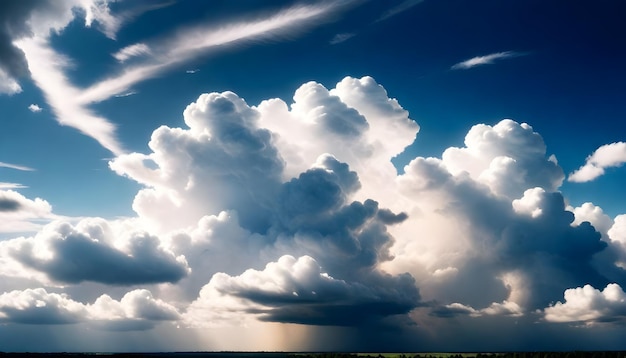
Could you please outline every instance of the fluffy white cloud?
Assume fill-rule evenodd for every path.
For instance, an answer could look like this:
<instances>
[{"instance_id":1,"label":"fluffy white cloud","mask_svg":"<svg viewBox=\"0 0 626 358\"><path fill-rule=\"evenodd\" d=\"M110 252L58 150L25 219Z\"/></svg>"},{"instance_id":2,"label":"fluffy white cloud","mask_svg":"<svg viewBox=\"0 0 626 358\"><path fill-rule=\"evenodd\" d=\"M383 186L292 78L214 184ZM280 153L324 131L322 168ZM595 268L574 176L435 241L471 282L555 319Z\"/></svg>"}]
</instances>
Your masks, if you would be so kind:
<instances>
[{"instance_id":1,"label":"fluffy white cloud","mask_svg":"<svg viewBox=\"0 0 626 358\"><path fill-rule=\"evenodd\" d=\"M476 125L466 135L466 148L448 148L440 158L415 158L405 169L405 173L396 179L398 190L413 204L406 209L409 219L390 229L397 242L389 249L395 260L382 264L390 272L408 271L415 277L425 300L437 300L442 306L457 303L470 307L487 307L494 302L510 302L516 304L522 311L545 307L547 303L556 299L566 288L590 282L606 284L606 278L593 266L594 255L604 250L608 244L600 239L601 235L587 222L572 226L574 214L566 210L563 195L555 191L563 180L563 172L552 157L547 157L543 140L529 125L504 120L494 126Z\"/></svg>"},{"instance_id":2,"label":"fluffy white cloud","mask_svg":"<svg viewBox=\"0 0 626 358\"><path fill-rule=\"evenodd\" d=\"M456 176L465 170L475 180L489 186L494 193L511 198L519 197L527 188L540 187L552 192L561 185L564 178L563 172L552 156L546 157L546 146L541 136L533 130L531 126L525 123L519 124L511 120L502 120L494 126L481 124L473 126L465 137L465 148L452 147L445 150L442 156L443 162L448 170Z\"/></svg>"},{"instance_id":3,"label":"fluffy white cloud","mask_svg":"<svg viewBox=\"0 0 626 358\"><path fill-rule=\"evenodd\" d=\"M590 202L586 202L579 207L574 208L568 207L568 211L573 211L575 218L571 225L579 225L586 221L592 224L596 230L602 234L603 238L607 239L609 229L613 226L614 222L609 216L605 214L601 207L597 206Z\"/></svg>"},{"instance_id":4,"label":"fluffy white cloud","mask_svg":"<svg viewBox=\"0 0 626 358\"><path fill-rule=\"evenodd\" d=\"M40 198L36 198L33 200L27 198L15 191L11 190L3 190L0 187L0 233L11 233L30 232L35 231L41 227L41 223L53 220L55 216L52 212L52 207L48 202Z\"/></svg>"},{"instance_id":5,"label":"fluffy white cloud","mask_svg":"<svg viewBox=\"0 0 626 358\"><path fill-rule=\"evenodd\" d=\"M97 298L93 304L85 304L71 299L67 294L49 293L43 288L16 290L0 294L0 322L9 323L36 324L73 324L87 322L98 328L110 330L142 330L151 328L159 321L171 321L180 319L178 311L172 306L159 299L155 299L150 291L141 289L128 292L118 302L107 295L103 295Z\"/></svg>"},{"instance_id":6,"label":"fluffy white cloud","mask_svg":"<svg viewBox=\"0 0 626 358\"><path fill-rule=\"evenodd\" d=\"M547 321L556 322L583 322L589 324L622 320L626 317L626 294L618 284L613 283L608 285L601 291L589 285L568 289L564 293L564 302L559 302L544 309L544 316Z\"/></svg>"},{"instance_id":7,"label":"fluffy white cloud","mask_svg":"<svg viewBox=\"0 0 626 358\"><path fill-rule=\"evenodd\" d=\"M143 232L130 231L122 233L116 231L103 219L84 219L75 226L61 221L48 224L35 237L13 239L0 242L0 251L5 259L0 271L7 275L14 271L16 266L45 273L50 280L59 282L74 283L90 281L116 285L128 285L144 283L176 282L186 275L189 269L183 256L175 256L172 252L161 246L158 238Z\"/></svg>"},{"instance_id":8,"label":"fluffy white cloud","mask_svg":"<svg viewBox=\"0 0 626 358\"><path fill-rule=\"evenodd\" d=\"M32 104L28 106L28 108L31 112L35 113L43 111L42 110L42 109L39 105L35 104Z\"/></svg>"},{"instance_id":9,"label":"fluffy white cloud","mask_svg":"<svg viewBox=\"0 0 626 358\"><path fill-rule=\"evenodd\" d=\"M0 295L0 321L30 324L61 324L76 323L80 321L87 313L85 306L78 302L72 300L65 294L48 293L45 289L41 288L35 289L27 289L23 291L16 291L6 292Z\"/></svg>"},{"instance_id":10,"label":"fluffy white cloud","mask_svg":"<svg viewBox=\"0 0 626 358\"><path fill-rule=\"evenodd\" d=\"M568 181L575 182L586 182L591 181L604 174L606 168L614 167L618 167L626 163L626 142L614 142L616 143L607 144L600 147L589 156L588 156L584 165L569 175Z\"/></svg>"}]
</instances>

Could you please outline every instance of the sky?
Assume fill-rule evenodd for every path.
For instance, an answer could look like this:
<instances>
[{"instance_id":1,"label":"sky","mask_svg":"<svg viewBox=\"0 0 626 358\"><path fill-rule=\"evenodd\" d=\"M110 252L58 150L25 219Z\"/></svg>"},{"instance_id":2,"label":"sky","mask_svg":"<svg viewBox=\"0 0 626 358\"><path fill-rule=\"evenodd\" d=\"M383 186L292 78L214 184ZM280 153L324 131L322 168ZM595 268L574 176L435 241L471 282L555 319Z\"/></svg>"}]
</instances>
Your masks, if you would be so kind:
<instances>
[{"instance_id":1,"label":"sky","mask_svg":"<svg viewBox=\"0 0 626 358\"><path fill-rule=\"evenodd\" d=\"M626 350L626 189L626 69L626 4L622 1L459 0L215 1L170 0L6 0L0 6L0 351L399 351Z\"/></svg>"}]
</instances>

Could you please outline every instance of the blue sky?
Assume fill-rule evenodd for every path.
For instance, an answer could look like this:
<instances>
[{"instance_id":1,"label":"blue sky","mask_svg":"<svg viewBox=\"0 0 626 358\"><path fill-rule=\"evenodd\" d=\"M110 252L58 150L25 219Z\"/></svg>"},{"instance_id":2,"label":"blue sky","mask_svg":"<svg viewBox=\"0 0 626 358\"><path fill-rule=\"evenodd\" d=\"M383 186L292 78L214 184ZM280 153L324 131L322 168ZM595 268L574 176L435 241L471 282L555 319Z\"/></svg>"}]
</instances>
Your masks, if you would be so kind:
<instances>
[{"instance_id":1,"label":"blue sky","mask_svg":"<svg viewBox=\"0 0 626 358\"><path fill-rule=\"evenodd\" d=\"M36 0L3 2L0 8L0 106L3 119L0 146L0 351L77 350L104 351L149 350L457 350L622 349L626 282L625 137L626 29L621 18L626 6L618 1L320 1L253 1ZM80 343L66 337L84 336Z\"/></svg>"}]
</instances>

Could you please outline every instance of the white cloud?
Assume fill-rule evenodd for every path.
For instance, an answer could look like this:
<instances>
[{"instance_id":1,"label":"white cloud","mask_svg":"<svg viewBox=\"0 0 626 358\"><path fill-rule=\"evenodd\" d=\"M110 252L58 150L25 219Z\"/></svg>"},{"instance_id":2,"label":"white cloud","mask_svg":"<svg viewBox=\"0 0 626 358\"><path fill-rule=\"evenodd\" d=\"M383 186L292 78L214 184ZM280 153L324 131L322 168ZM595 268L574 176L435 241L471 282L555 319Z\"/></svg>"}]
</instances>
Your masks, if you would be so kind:
<instances>
[{"instance_id":1,"label":"white cloud","mask_svg":"<svg viewBox=\"0 0 626 358\"><path fill-rule=\"evenodd\" d=\"M52 9L46 13L37 8L30 16L33 37L27 38L22 37L12 43L24 53L33 79L42 90L48 103L60 124L70 126L95 139L103 146L115 154L123 153L123 147L116 137L116 127L111 121L98 115L88 108L88 104L105 100L121 93L127 93L132 85L152 77L183 63L215 47L248 39L265 38L289 32L291 34L317 21L323 21L321 16L338 8L337 4L328 4L313 6L298 6L286 9L267 18L255 21L244 21L216 29L203 25L181 31L169 38L156 40L153 44L140 43L126 47L113 55L121 62L140 55L151 55L143 62L123 68L121 74L99 82L86 89L80 89L71 84L65 72L70 63L68 59L54 51L46 41L51 31L61 31L77 14L71 10L76 7L85 11L85 25L90 26L94 20L99 23L107 36L113 38L124 21L123 16L113 16L108 6L109 1L99 0L76 1L76 3L48 4ZM19 89L19 85L8 76L6 81L0 81L9 86L0 90L15 94ZM149 11L169 4L158 4L140 11Z\"/></svg>"},{"instance_id":2,"label":"white cloud","mask_svg":"<svg viewBox=\"0 0 626 358\"><path fill-rule=\"evenodd\" d=\"M180 316L177 310L172 306L159 299L155 299L150 291L141 289L128 292L118 301L105 294L97 298L93 304L85 304L71 299L67 294L49 293L43 288L16 290L0 294L0 322L9 323L36 324L67 324L88 323L97 328L112 330L140 330L152 328L159 321L177 320Z\"/></svg>"},{"instance_id":3,"label":"white cloud","mask_svg":"<svg viewBox=\"0 0 626 358\"><path fill-rule=\"evenodd\" d=\"M618 284L613 283L608 285L601 291L589 285L568 289L564 293L564 302L559 302L544 309L544 316L547 321L554 322L582 322L589 324L622 320L626 317L626 294Z\"/></svg>"},{"instance_id":4,"label":"white cloud","mask_svg":"<svg viewBox=\"0 0 626 358\"><path fill-rule=\"evenodd\" d=\"M11 95L16 94L22 92L22 88L16 80L10 76L0 68L0 94L6 94Z\"/></svg>"},{"instance_id":5,"label":"white cloud","mask_svg":"<svg viewBox=\"0 0 626 358\"><path fill-rule=\"evenodd\" d=\"M478 310L470 306L459 303L453 303L438 307L431 311L431 315L441 317L450 317L466 315L473 317L490 316L507 316L518 317L523 315L523 310L517 303L505 300L502 302L493 302L488 307Z\"/></svg>"},{"instance_id":6,"label":"white cloud","mask_svg":"<svg viewBox=\"0 0 626 358\"><path fill-rule=\"evenodd\" d=\"M6 292L0 295L0 321L27 324L60 324L77 323L86 315L87 311L84 305L70 299L64 294L49 293L43 288L27 289L23 291L16 291Z\"/></svg>"},{"instance_id":7,"label":"white cloud","mask_svg":"<svg viewBox=\"0 0 626 358\"><path fill-rule=\"evenodd\" d=\"M0 185L0 233L21 233L32 232L40 229L42 224L51 221L57 217L52 212L52 206L45 200L38 198L32 200L27 198L15 191L11 190L3 190ZM9 183L11 188L22 187L18 184L13 184Z\"/></svg>"},{"instance_id":8,"label":"white cloud","mask_svg":"<svg viewBox=\"0 0 626 358\"><path fill-rule=\"evenodd\" d=\"M350 325L365 322L373 317L407 313L417 304L419 297L416 290L404 290L404 286L413 284L409 276L404 276L394 284L390 281L377 285L339 280L323 272L316 260L309 256L295 257L287 255L279 258L277 262L269 262L262 271L250 269L238 276L233 277L223 273L216 273L208 284L202 288L198 299L191 304L185 316L190 325L201 326L215 324L216 319L231 319L232 312L254 312L261 320L321 325Z\"/></svg>"},{"instance_id":9,"label":"white cloud","mask_svg":"<svg viewBox=\"0 0 626 358\"><path fill-rule=\"evenodd\" d=\"M338 44L346 41L355 36L357 35L354 33L340 33L338 34L337 34L331 39L329 43L332 45Z\"/></svg>"},{"instance_id":10,"label":"white cloud","mask_svg":"<svg viewBox=\"0 0 626 358\"><path fill-rule=\"evenodd\" d=\"M403 12L408 10L417 5L423 2L423 0L406 0L401 3L389 9L382 14L375 22L386 20Z\"/></svg>"},{"instance_id":11,"label":"white cloud","mask_svg":"<svg viewBox=\"0 0 626 358\"><path fill-rule=\"evenodd\" d=\"M26 166L13 164L4 162L0 162L0 168L8 168L23 171L33 171L36 169L31 168Z\"/></svg>"},{"instance_id":12,"label":"white cloud","mask_svg":"<svg viewBox=\"0 0 626 358\"><path fill-rule=\"evenodd\" d=\"M595 179L604 174L606 168L614 167L618 167L626 163L626 142L614 142L616 143L607 144L600 147L589 156L588 156L584 165L570 174L567 181L574 182L587 182Z\"/></svg>"},{"instance_id":13,"label":"white cloud","mask_svg":"<svg viewBox=\"0 0 626 358\"><path fill-rule=\"evenodd\" d=\"M150 49L146 44L142 43L132 44L121 49L117 52L111 55L120 62L124 62L129 59L146 55L148 55L151 53Z\"/></svg>"},{"instance_id":14,"label":"white cloud","mask_svg":"<svg viewBox=\"0 0 626 358\"><path fill-rule=\"evenodd\" d=\"M597 231L601 233L605 240L608 238L608 231L613 226L614 222L609 216L605 214L601 207L597 206L590 202L586 202L579 207L573 208L569 207L568 210L574 212L575 218L571 225L579 225L586 221L591 223Z\"/></svg>"},{"instance_id":15,"label":"white cloud","mask_svg":"<svg viewBox=\"0 0 626 358\"><path fill-rule=\"evenodd\" d=\"M0 251L3 257L12 259L4 267L0 267L0 272L7 271L16 265L46 274L51 282L77 283L88 281L116 285L126 285L168 282L175 283L188 274L189 270L184 256L177 256L162 246L158 238L141 231L118 230L103 219L83 219L75 226L63 221L54 222L47 225L34 237L13 239L0 242Z\"/></svg>"},{"instance_id":16,"label":"white cloud","mask_svg":"<svg viewBox=\"0 0 626 358\"><path fill-rule=\"evenodd\" d=\"M171 37L157 40L153 43L130 46L139 46L144 45L150 48L153 55L144 63L124 68L120 74L101 81L85 89L78 99L80 103L86 104L105 100L117 93L125 91L132 85L157 75L173 67L178 66L191 59L216 47L231 44L245 40L273 37L280 34L301 30L313 24L316 20L321 21L322 16L336 9L337 5L326 4L314 6L295 6L279 12L267 18L255 21L244 21L230 24L220 28L204 25L188 28Z\"/></svg>"},{"instance_id":17,"label":"white cloud","mask_svg":"<svg viewBox=\"0 0 626 358\"><path fill-rule=\"evenodd\" d=\"M104 118L97 115L91 110L76 101L82 91L71 84L63 71L69 66L70 61L50 48L46 41L34 39L24 39L15 43L25 53L33 80L44 93L46 100L53 111L58 122L62 125L70 126L95 139L104 147L114 153L123 153L122 147L115 135L116 126Z\"/></svg>"},{"instance_id":18,"label":"white cloud","mask_svg":"<svg viewBox=\"0 0 626 358\"><path fill-rule=\"evenodd\" d=\"M32 104L28 106L28 108L30 111L35 113L43 111L42 110L42 109L39 105L35 104Z\"/></svg>"},{"instance_id":19,"label":"white cloud","mask_svg":"<svg viewBox=\"0 0 626 358\"><path fill-rule=\"evenodd\" d=\"M0 190L19 189L25 188L27 187L23 185L18 183L14 183L0 182Z\"/></svg>"},{"instance_id":20,"label":"white cloud","mask_svg":"<svg viewBox=\"0 0 626 358\"><path fill-rule=\"evenodd\" d=\"M520 197L525 190L535 187L540 187L550 191L556 190L562 183L564 177L562 169L546 154L546 146L541 136L533 130L531 126L525 123L520 124L510 120L502 120L494 126L482 124L473 126L465 137L465 148L452 147L445 150L442 156L443 163L448 170L456 176L465 171L474 179L489 186L494 193L512 198Z\"/></svg>"},{"instance_id":21,"label":"white cloud","mask_svg":"<svg viewBox=\"0 0 626 358\"><path fill-rule=\"evenodd\" d=\"M502 52L494 53L487 55L474 57L456 64L451 67L452 70L465 69L469 69L477 66L491 64L495 63L497 61L504 59L516 57L524 55L525 54L517 52L511 51Z\"/></svg>"}]
</instances>

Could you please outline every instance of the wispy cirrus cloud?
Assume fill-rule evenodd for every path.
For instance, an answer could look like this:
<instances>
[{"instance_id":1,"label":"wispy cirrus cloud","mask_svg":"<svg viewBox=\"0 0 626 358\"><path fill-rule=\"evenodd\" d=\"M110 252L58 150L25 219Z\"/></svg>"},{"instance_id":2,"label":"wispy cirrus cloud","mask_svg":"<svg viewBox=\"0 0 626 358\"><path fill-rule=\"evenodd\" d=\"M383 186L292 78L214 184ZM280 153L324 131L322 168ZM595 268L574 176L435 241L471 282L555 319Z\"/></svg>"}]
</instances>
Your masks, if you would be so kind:
<instances>
[{"instance_id":1,"label":"wispy cirrus cloud","mask_svg":"<svg viewBox=\"0 0 626 358\"><path fill-rule=\"evenodd\" d=\"M242 21L229 24L220 28L214 28L205 24L181 30L168 37L157 39L150 43L139 43L125 47L113 55L122 65L120 72L84 89L79 88L71 83L66 73L71 61L51 47L46 38L36 37L15 41L15 45L25 54L33 80L44 93L45 98L59 123L77 129L84 134L93 138L117 156L125 151L117 138L115 124L93 111L88 105L124 94L133 93L131 86L148 79L153 78L217 47L260 38L271 38L281 35L292 35L324 20L329 13L343 8L353 1L346 1L338 3L324 3L307 6L294 6L278 12L268 17L251 21ZM114 33L123 23L114 19L107 8L90 7L86 17L87 27L95 20L104 27L105 34L114 39ZM125 60L136 58L133 64L124 64ZM171 3L163 3L160 8Z\"/></svg>"},{"instance_id":2,"label":"wispy cirrus cloud","mask_svg":"<svg viewBox=\"0 0 626 358\"><path fill-rule=\"evenodd\" d=\"M17 183L0 182L0 190L18 189L22 189L27 187L21 184Z\"/></svg>"},{"instance_id":3,"label":"wispy cirrus cloud","mask_svg":"<svg viewBox=\"0 0 626 358\"><path fill-rule=\"evenodd\" d=\"M144 43L128 46L116 54L117 60L130 58L129 54L143 54L149 51L152 55L142 63L126 67L118 74L99 82L84 90L78 98L79 102L85 104L99 102L107 99L114 95L127 90L134 84L156 76L175 66L180 65L219 46L229 45L247 40L272 37L304 29L318 21L322 21L323 15L338 9L340 5L329 4L290 7L262 20L250 21L241 21L219 28L215 28L204 24L181 31L175 35L162 39L158 39L151 43Z\"/></svg>"},{"instance_id":4,"label":"wispy cirrus cloud","mask_svg":"<svg viewBox=\"0 0 626 358\"><path fill-rule=\"evenodd\" d=\"M150 48L146 44L142 43L137 43L123 48L117 52L111 55L120 62L124 62L130 58L137 57L145 55L150 54Z\"/></svg>"},{"instance_id":5,"label":"wispy cirrus cloud","mask_svg":"<svg viewBox=\"0 0 626 358\"><path fill-rule=\"evenodd\" d=\"M464 61L458 63L450 67L453 70L458 70L469 69L478 66L484 65L493 64L497 61L510 58L517 57L525 55L525 53L518 52L512 51L504 51L482 56L477 56Z\"/></svg>"},{"instance_id":6,"label":"wispy cirrus cloud","mask_svg":"<svg viewBox=\"0 0 626 358\"><path fill-rule=\"evenodd\" d=\"M381 15L375 22L378 22L386 20L403 12L408 10L417 5L423 2L425 0L406 0L398 5L389 9L383 13Z\"/></svg>"},{"instance_id":7,"label":"wispy cirrus cloud","mask_svg":"<svg viewBox=\"0 0 626 358\"><path fill-rule=\"evenodd\" d=\"M8 168L23 171L34 171L35 169L25 166L8 163L4 162L0 162L0 168Z\"/></svg>"},{"instance_id":8,"label":"wispy cirrus cloud","mask_svg":"<svg viewBox=\"0 0 626 358\"><path fill-rule=\"evenodd\" d=\"M123 152L122 146L117 139L115 134L116 126L107 119L98 115L93 111L76 100L81 92L80 89L71 84L65 73L71 62L64 56L53 50L47 41L42 39L32 38L14 42L24 53L28 62L32 78L37 85L43 92L46 100L52 109L59 124L74 128L98 141L102 146L114 153L119 154Z\"/></svg>"},{"instance_id":9,"label":"wispy cirrus cloud","mask_svg":"<svg viewBox=\"0 0 626 358\"><path fill-rule=\"evenodd\" d=\"M329 43L332 45L338 44L346 41L355 36L357 35L354 33L340 33L338 34L337 34L331 39Z\"/></svg>"}]
</instances>

